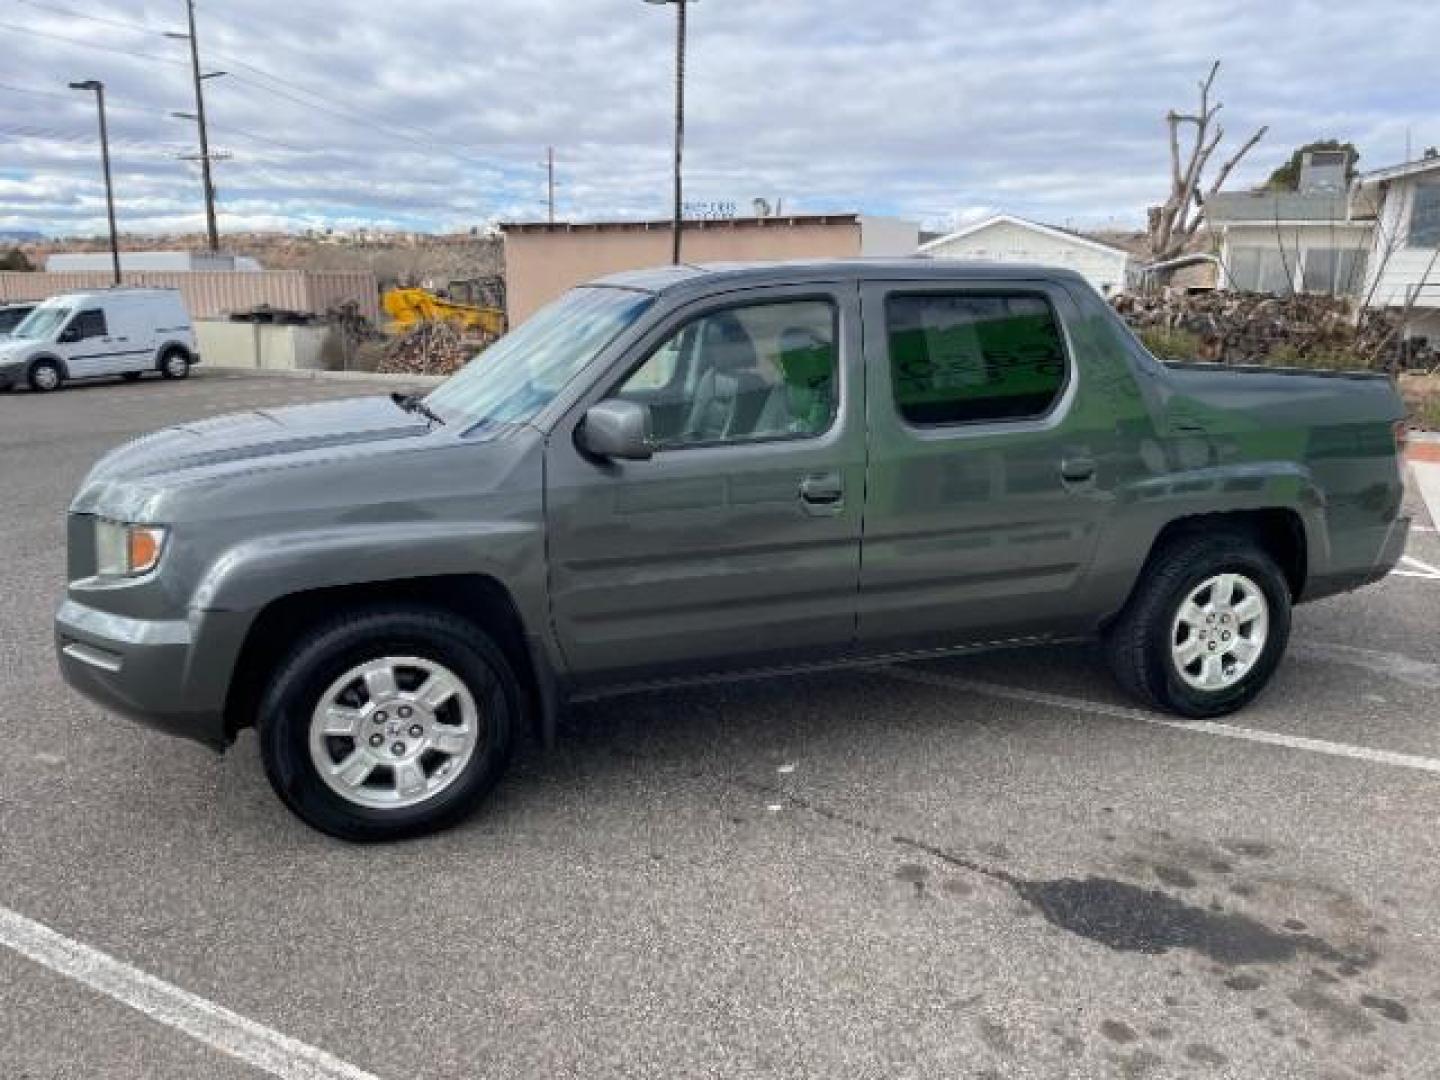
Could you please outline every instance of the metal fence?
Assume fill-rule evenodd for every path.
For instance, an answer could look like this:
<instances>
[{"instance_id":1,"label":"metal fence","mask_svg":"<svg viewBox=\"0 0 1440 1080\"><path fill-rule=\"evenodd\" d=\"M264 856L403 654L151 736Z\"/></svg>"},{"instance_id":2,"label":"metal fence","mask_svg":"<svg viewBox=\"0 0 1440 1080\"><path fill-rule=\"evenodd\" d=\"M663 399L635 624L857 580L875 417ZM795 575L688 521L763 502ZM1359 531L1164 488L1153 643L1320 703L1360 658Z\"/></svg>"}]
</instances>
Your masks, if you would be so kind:
<instances>
[{"instance_id":1,"label":"metal fence","mask_svg":"<svg viewBox=\"0 0 1440 1080\"><path fill-rule=\"evenodd\" d=\"M126 286L176 288L182 292L193 319L213 319L263 306L318 315L346 303L354 303L360 313L373 323L380 322L379 288L373 272L323 272L295 271L227 272L213 271L175 272L132 271L121 274ZM0 272L0 302L33 301L72 291L97 291L111 287L111 275L107 272L51 273Z\"/></svg>"}]
</instances>

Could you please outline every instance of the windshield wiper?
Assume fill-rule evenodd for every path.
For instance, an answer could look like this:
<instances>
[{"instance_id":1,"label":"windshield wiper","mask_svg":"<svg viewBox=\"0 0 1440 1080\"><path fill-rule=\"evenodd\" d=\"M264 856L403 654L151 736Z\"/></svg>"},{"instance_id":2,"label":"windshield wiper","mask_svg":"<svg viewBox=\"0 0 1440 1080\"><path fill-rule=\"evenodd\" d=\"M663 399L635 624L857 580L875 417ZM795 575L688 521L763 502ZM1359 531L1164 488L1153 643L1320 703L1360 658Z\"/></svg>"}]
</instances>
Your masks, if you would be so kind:
<instances>
[{"instance_id":1,"label":"windshield wiper","mask_svg":"<svg viewBox=\"0 0 1440 1080\"><path fill-rule=\"evenodd\" d=\"M427 406L418 394L405 394L398 392L391 392L390 397L398 406L408 412L419 414L434 423L443 426L446 422L443 417Z\"/></svg>"}]
</instances>

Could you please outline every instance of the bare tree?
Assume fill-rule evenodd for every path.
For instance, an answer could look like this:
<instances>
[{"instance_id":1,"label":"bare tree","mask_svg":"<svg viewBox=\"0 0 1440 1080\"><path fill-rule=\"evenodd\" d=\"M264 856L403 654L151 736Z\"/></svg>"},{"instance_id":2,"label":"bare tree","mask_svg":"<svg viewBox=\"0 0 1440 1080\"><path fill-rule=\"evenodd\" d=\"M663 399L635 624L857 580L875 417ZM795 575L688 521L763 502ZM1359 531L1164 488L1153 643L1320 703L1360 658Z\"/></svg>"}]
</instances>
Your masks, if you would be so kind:
<instances>
[{"instance_id":1,"label":"bare tree","mask_svg":"<svg viewBox=\"0 0 1440 1080\"><path fill-rule=\"evenodd\" d=\"M1265 135L1269 128L1261 127L1221 166L1206 190L1204 174L1226 131L1216 120L1223 104L1211 101L1211 94L1220 66L1218 59L1199 86L1199 110L1195 113L1180 113L1172 110L1167 113L1171 169L1171 190L1166 202L1149 210L1148 235L1150 254L1155 262L1172 259L1182 254L1204 221L1206 201L1218 193L1238 163ZM1193 142L1182 152L1181 127L1193 127Z\"/></svg>"}]
</instances>

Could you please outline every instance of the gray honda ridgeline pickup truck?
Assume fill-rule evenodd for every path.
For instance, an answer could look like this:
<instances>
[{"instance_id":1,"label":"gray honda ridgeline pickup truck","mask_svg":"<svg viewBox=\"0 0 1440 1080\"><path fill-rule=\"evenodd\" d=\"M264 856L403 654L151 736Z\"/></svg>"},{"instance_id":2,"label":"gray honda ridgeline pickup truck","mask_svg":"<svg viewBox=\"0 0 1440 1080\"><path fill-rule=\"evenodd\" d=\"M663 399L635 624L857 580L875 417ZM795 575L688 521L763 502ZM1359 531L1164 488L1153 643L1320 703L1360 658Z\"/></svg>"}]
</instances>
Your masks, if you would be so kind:
<instances>
[{"instance_id":1,"label":"gray honda ridgeline pickup truck","mask_svg":"<svg viewBox=\"0 0 1440 1080\"><path fill-rule=\"evenodd\" d=\"M1193 718L1231 713L1258 694L1282 660L1294 605L1381 579L1403 551L1401 402L1385 377L1157 362L1076 274L1048 269L913 260L667 268L608 277L553 302L426 396L381 396L236 414L166 429L110 452L86 478L68 513L68 593L55 622L59 664L72 685L114 712L221 749L254 725L272 787L304 821L333 835L361 841L419 834L456 821L498 782L523 723L549 742L567 701L691 681L1045 641L1101 638L1121 686L1148 705Z\"/></svg>"}]
</instances>

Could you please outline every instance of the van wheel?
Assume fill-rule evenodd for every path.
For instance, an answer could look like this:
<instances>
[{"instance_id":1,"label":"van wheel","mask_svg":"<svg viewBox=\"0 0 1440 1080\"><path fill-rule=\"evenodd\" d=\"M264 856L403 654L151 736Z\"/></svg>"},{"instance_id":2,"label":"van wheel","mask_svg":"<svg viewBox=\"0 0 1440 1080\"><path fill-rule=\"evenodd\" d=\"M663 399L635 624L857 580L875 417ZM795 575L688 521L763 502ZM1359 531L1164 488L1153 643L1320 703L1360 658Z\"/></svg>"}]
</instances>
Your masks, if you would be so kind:
<instances>
[{"instance_id":1,"label":"van wheel","mask_svg":"<svg viewBox=\"0 0 1440 1080\"><path fill-rule=\"evenodd\" d=\"M41 360L32 365L29 371L28 380L29 385L33 391L40 393L52 392L63 386L64 376L59 364L51 360Z\"/></svg>"},{"instance_id":2,"label":"van wheel","mask_svg":"<svg viewBox=\"0 0 1440 1080\"><path fill-rule=\"evenodd\" d=\"M518 683L501 650L477 627L452 615L421 608L383 607L352 613L306 635L290 652L264 696L257 721L266 775L277 794L297 816L322 832L351 841L391 840L431 833L461 820L496 784L507 766L522 697Z\"/></svg>"},{"instance_id":3,"label":"van wheel","mask_svg":"<svg viewBox=\"0 0 1440 1080\"><path fill-rule=\"evenodd\" d=\"M160 369L163 376L168 379L177 380L187 378L190 372L190 359L188 354L184 349L174 348L165 352L160 361Z\"/></svg>"},{"instance_id":4,"label":"van wheel","mask_svg":"<svg viewBox=\"0 0 1440 1080\"><path fill-rule=\"evenodd\" d=\"M1118 682L1128 692L1151 706L1192 718L1213 717L1234 712L1252 700L1270 680L1284 653L1290 628L1291 598L1288 584L1277 563L1247 536L1231 533L1179 538L1156 553L1146 565L1141 585L1105 637L1107 657Z\"/></svg>"}]
</instances>

